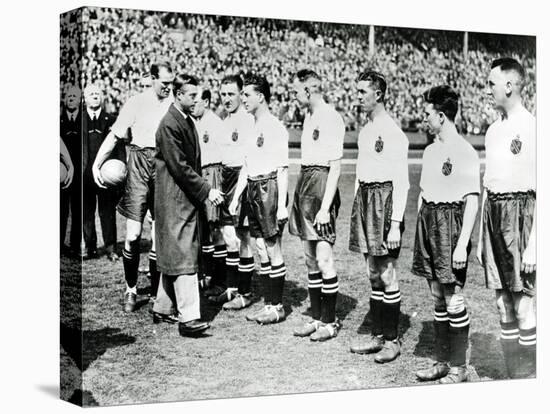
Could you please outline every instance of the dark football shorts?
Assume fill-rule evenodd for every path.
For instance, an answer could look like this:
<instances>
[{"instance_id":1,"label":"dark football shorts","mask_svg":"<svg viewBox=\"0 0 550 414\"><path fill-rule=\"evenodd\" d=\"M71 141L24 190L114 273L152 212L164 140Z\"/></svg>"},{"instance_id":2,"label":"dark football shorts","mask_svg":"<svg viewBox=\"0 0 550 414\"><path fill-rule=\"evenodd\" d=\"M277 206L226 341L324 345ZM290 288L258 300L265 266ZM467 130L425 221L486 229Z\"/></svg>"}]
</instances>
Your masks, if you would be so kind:
<instances>
[{"instance_id":1,"label":"dark football shorts","mask_svg":"<svg viewBox=\"0 0 550 414\"><path fill-rule=\"evenodd\" d=\"M280 234L279 224L277 219L278 199L278 195L277 172L275 171L270 173L248 178L246 200L242 205L248 220L251 237L268 239Z\"/></svg>"},{"instance_id":2,"label":"dark football shorts","mask_svg":"<svg viewBox=\"0 0 550 414\"><path fill-rule=\"evenodd\" d=\"M211 188L221 190L222 184L222 167L221 163L217 163L213 164L209 164L202 167L202 177L210 184ZM210 201L205 201L205 215L206 219L209 223L214 225L220 222L221 210L221 206L214 206Z\"/></svg>"},{"instance_id":3,"label":"dark football shorts","mask_svg":"<svg viewBox=\"0 0 550 414\"><path fill-rule=\"evenodd\" d=\"M336 220L340 206L340 196L337 188L331 207L329 211L330 217L330 228L325 235L318 233L314 225L315 218L321 206L325 191L329 171L329 167L312 165L310 166L302 166L298 177L294 196L292 209L290 213L289 224L289 232L303 240L316 241L325 241L333 245L336 240Z\"/></svg>"},{"instance_id":4,"label":"dark football shorts","mask_svg":"<svg viewBox=\"0 0 550 414\"><path fill-rule=\"evenodd\" d=\"M488 192L483 212L482 246L482 258L484 265L487 287L493 289L506 289L512 292L522 292L530 296L535 296L536 271L526 275L521 269L522 255L527 246L533 222L533 218L536 200L536 192L530 191L528 192L498 193Z\"/></svg>"},{"instance_id":5,"label":"dark football shorts","mask_svg":"<svg viewBox=\"0 0 550 414\"><path fill-rule=\"evenodd\" d=\"M464 201L441 203L428 202L423 200L417 219L412 270L413 274L432 280L436 280L442 284L456 284L462 288L466 282L467 262L465 268L459 269L453 269L453 254L462 229L464 206ZM468 256L471 249L471 243L468 243L467 250Z\"/></svg>"},{"instance_id":6,"label":"dark football shorts","mask_svg":"<svg viewBox=\"0 0 550 414\"><path fill-rule=\"evenodd\" d=\"M353 204L351 216L349 250L356 252L366 254L373 256L388 256L394 258L399 256L401 245L395 249L386 249L385 242L391 226L393 185L391 181L384 182L360 182ZM402 221L400 228L402 234L404 230L404 221Z\"/></svg>"},{"instance_id":7,"label":"dark football shorts","mask_svg":"<svg viewBox=\"0 0 550 414\"><path fill-rule=\"evenodd\" d=\"M239 174L241 170L241 166L234 167L226 166L222 166L222 176L221 191L225 194L224 196L225 200L220 209L220 221L222 226L228 225L241 228L246 227L246 216L243 211L242 206L246 198L246 190L241 194L235 217L229 213L229 206L233 198L235 192Z\"/></svg>"},{"instance_id":8,"label":"dark football shorts","mask_svg":"<svg viewBox=\"0 0 550 414\"><path fill-rule=\"evenodd\" d=\"M127 173L123 195L117 207L118 212L123 216L129 219L142 223L149 209L154 220L154 193L155 171L155 148L148 147L142 148L135 145L130 145L127 164Z\"/></svg>"}]
</instances>

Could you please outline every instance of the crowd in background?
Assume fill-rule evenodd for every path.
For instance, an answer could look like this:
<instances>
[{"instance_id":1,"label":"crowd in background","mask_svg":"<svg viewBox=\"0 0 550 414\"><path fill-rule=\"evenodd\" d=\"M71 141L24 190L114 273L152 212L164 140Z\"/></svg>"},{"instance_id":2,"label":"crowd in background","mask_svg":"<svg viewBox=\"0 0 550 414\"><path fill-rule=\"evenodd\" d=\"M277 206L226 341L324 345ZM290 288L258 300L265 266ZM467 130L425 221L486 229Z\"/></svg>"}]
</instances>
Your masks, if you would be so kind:
<instances>
[{"instance_id":1,"label":"crowd in background","mask_svg":"<svg viewBox=\"0 0 550 414\"><path fill-rule=\"evenodd\" d=\"M490 63L496 56L509 55L519 59L527 69L527 85L524 91L524 101L527 108L535 114L535 40L531 37L469 33L469 51L463 55L463 32L375 27L375 53L369 53L369 26L220 16L182 14L121 9L89 8L80 14L82 21L72 21L68 16L61 32L61 84L76 83L82 87L95 81L104 91L107 112L115 113L127 99L147 85L148 69L156 59L166 59L176 65L176 70L193 74L215 93L218 89L221 78L227 74L254 72L264 74L272 86L271 110L290 127L300 125L304 115L291 97L292 75L300 69L310 67L321 75L326 98L343 116L348 130L356 130L363 121L356 105L355 78L360 71L371 68L383 73L388 80L387 109L405 130L416 130L422 118L421 93L432 85L446 83L457 89L461 96L461 109L458 122L466 133L483 134L496 115L485 93L487 75ZM218 95L214 93L214 105L221 114Z\"/></svg>"}]
</instances>

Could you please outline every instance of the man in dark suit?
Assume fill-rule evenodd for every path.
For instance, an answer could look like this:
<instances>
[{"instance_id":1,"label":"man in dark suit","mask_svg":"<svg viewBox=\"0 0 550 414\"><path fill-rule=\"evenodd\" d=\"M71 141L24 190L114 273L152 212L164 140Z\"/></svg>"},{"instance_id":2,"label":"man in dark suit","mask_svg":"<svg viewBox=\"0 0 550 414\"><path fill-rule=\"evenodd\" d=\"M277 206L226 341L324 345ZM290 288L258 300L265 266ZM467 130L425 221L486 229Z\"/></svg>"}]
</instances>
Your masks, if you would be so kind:
<instances>
[{"instance_id":1,"label":"man in dark suit","mask_svg":"<svg viewBox=\"0 0 550 414\"><path fill-rule=\"evenodd\" d=\"M156 133L156 142L157 150L155 160L156 175L155 182L155 206L157 263L158 269L162 274L153 311L161 315L172 315L172 305L174 301L177 308L180 336L195 336L209 328L209 324L200 320L200 306L198 280L197 275L200 243L199 238L201 222L204 215L203 204L207 199L216 206L223 202L223 194L218 190L213 188L201 175L201 158L197 132L190 114L193 110L197 93L197 81L193 76L179 75L174 78L173 86L174 102L160 123Z\"/></svg>"},{"instance_id":2,"label":"man in dark suit","mask_svg":"<svg viewBox=\"0 0 550 414\"><path fill-rule=\"evenodd\" d=\"M96 203L98 208L106 256L110 261L116 261L120 258L115 250L117 237L116 228L116 205L120 196L120 191L112 188L103 189L96 185L92 172L92 166L98 151L116 118L102 110L102 93L98 85L90 84L84 90L85 110L83 114L83 161L82 165L83 173L83 228L86 251L84 257L89 259L97 256L97 238L95 224ZM118 142L110 158L125 161L125 148L122 142Z\"/></svg>"},{"instance_id":3,"label":"man in dark suit","mask_svg":"<svg viewBox=\"0 0 550 414\"><path fill-rule=\"evenodd\" d=\"M68 85L65 90L64 103L60 120L60 136L66 146L74 167L73 179L71 184L66 189L62 189L60 196L60 234L61 252L72 256L81 257L81 252L80 245L82 237L82 220L81 205L82 181L81 177L82 171L82 142L81 133L82 129L81 104L81 91L76 85ZM64 243L66 235L69 212L71 213L70 243L68 248Z\"/></svg>"}]
</instances>

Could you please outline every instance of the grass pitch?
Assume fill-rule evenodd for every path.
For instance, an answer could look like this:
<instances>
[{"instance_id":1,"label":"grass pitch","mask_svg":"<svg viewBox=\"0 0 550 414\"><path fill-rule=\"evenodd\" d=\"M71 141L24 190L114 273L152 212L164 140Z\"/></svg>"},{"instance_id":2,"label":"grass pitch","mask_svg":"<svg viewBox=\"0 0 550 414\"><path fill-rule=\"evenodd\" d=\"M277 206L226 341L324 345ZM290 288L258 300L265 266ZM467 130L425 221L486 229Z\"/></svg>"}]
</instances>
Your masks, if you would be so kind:
<instances>
[{"instance_id":1,"label":"grass pitch","mask_svg":"<svg viewBox=\"0 0 550 414\"><path fill-rule=\"evenodd\" d=\"M340 284L337 314L343 325L338 337L323 343L312 343L309 339L292 336L293 328L304 321L308 312L307 279L303 253L300 241L285 230L283 245L288 274L284 299L288 316L286 321L275 325L263 326L245 320L245 314L263 305L260 298L248 309L236 312L224 311L203 301L202 316L211 321L212 327L205 338L195 339L180 337L175 326L166 324L154 325L146 305L149 282L142 274L137 285L142 306L132 314L123 313L121 303L124 287L122 261L112 264L103 258L84 262L81 285L83 350L81 362L76 352L68 354L62 346L62 364L77 377L79 368L83 373L81 397L85 405L110 405L134 403L221 398L417 385L414 371L431 363L433 335L432 322L432 303L426 281L410 273L414 235L420 165L410 165L410 189L406 212L406 225L399 264L402 298L400 332L402 339L402 354L395 362L382 365L375 364L372 356L356 355L349 352L350 341L356 337L369 333L368 302L370 290L363 257L348 250L349 226L354 184L354 166L348 165L343 170L339 186L342 198L342 206L337 223L336 263ZM482 270L471 253L465 294L471 315L470 346L470 381L503 379L505 371L498 341L499 327L492 291L485 288ZM73 277L62 278L62 297L79 301L78 267L73 267ZM63 314L62 334L70 337L78 323L78 309L65 306ZM292 196L296 180L297 165L291 167L289 192ZM61 388L62 395L71 396L76 386L66 381ZM148 246L145 241L140 264L146 267ZM118 217L120 243L124 237L124 220ZM477 229L473 229L473 253L477 244ZM143 239L149 236L147 227ZM253 286L258 291L256 279Z\"/></svg>"}]
</instances>

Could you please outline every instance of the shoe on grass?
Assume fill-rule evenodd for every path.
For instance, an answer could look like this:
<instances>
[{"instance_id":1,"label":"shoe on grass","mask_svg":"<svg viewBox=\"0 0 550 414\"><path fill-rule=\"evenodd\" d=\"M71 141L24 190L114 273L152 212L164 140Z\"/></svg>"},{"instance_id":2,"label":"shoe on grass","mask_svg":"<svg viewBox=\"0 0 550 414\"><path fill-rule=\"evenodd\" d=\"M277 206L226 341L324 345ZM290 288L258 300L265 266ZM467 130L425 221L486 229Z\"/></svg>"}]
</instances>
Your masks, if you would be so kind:
<instances>
[{"instance_id":1,"label":"shoe on grass","mask_svg":"<svg viewBox=\"0 0 550 414\"><path fill-rule=\"evenodd\" d=\"M322 323L318 320L311 320L295 328L293 334L295 336L301 337L305 337L309 336L315 332Z\"/></svg>"},{"instance_id":2,"label":"shoe on grass","mask_svg":"<svg viewBox=\"0 0 550 414\"><path fill-rule=\"evenodd\" d=\"M449 372L450 368L448 363L439 361L434 363L431 367L417 371L416 374L417 378L422 381L433 381L445 377Z\"/></svg>"},{"instance_id":3,"label":"shoe on grass","mask_svg":"<svg viewBox=\"0 0 550 414\"><path fill-rule=\"evenodd\" d=\"M450 368L450 369L447 375L439 379L439 384L449 384L465 382L467 381L467 372L466 367L462 366L454 366Z\"/></svg>"},{"instance_id":4,"label":"shoe on grass","mask_svg":"<svg viewBox=\"0 0 550 414\"><path fill-rule=\"evenodd\" d=\"M366 354L373 353L381 351L384 345L384 338L380 336L372 335L370 337L363 339L364 338L359 338L351 345L350 350L353 353L362 354Z\"/></svg>"},{"instance_id":5,"label":"shoe on grass","mask_svg":"<svg viewBox=\"0 0 550 414\"><path fill-rule=\"evenodd\" d=\"M323 324L319 326L315 332L311 334L310 339L312 341L320 342L328 340L337 336L338 332L340 328L340 324L337 320L336 322Z\"/></svg>"},{"instance_id":6,"label":"shoe on grass","mask_svg":"<svg viewBox=\"0 0 550 414\"><path fill-rule=\"evenodd\" d=\"M134 311L136 306L137 300L137 295L134 293L130 292L126 292L124 296L124 312L129 313Z\"/></svg>"},{"instance_id":7,"label":"shoe on grass","mask_svg":"<svg viewBox=\"0 0 550 414\"><path fill-rule=\"evenodd\" d=\"M378 363L385 363L390 362L396 359L400 354L400 345L398 340L386 340L381 351L376 354L374 360Z\"/></svg>"},{"instance_id":8,"label":"shoe on grass","mask_svg":"<svg viewBox=\"0 0 550 414\"><path fill-rule=\"evenodd\" d=\"M243 309L251 305L252 301L250 297L250 294L237 294L232 300L223 304L222 308L225 310L238 310Z\"/></svg>"},{"instance_id":9,"label":"shoe on grass","mask_svg":"<svg viewBox=\"0 0 550 414\"><path fill-rule=\"evenodd\" d=\"M266 308L265 313L256 318L256 322L262 325L271 324L277 323L285 320L286 316L284 309L281 303L277 305L267 305Z\"/></svg>"}]
</instances>

